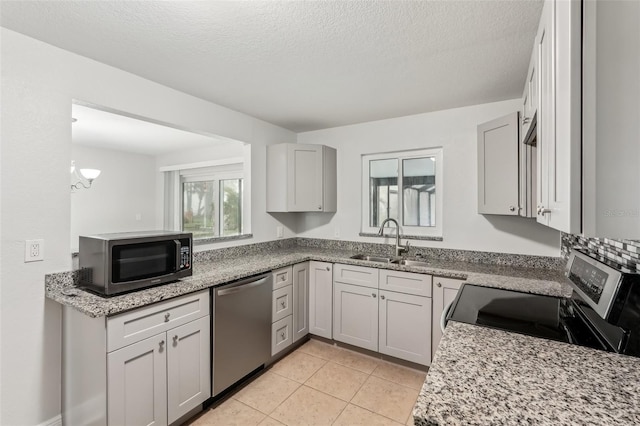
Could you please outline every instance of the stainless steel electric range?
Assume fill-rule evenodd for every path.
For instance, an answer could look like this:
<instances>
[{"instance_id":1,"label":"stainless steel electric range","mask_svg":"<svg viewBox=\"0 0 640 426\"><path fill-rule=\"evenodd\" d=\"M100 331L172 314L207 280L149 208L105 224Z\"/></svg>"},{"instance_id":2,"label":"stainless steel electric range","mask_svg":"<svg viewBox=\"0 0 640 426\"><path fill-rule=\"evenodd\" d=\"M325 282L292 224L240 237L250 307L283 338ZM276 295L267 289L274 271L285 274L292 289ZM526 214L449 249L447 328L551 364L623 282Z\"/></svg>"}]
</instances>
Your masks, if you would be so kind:
<instances>
[{"instance_id":1,"label":"stainless steel electric range","mask_svg":"<svg viewBox=\"0 0 640 426\"><path fill-rule=\"evenodd\" d=\"M640 357L640 275L606 259L592 257L578 250L574 250L569 258L566 270L567 281L575 289L571 298L561 298L467 284L463 285L446 316L446 321L456 321L586 346L602 350Z\"/></svg>"}]
</instances>

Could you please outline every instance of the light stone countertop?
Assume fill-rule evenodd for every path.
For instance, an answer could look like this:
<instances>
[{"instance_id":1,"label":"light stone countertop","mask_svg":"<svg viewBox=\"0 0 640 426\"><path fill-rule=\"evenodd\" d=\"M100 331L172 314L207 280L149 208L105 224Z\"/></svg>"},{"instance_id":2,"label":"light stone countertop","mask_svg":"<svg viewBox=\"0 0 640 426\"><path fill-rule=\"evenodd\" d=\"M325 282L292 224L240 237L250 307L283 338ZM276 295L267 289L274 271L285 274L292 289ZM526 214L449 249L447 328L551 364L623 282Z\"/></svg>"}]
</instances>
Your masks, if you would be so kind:
<instances>
[{"instance_id":1,"label":"light stone countertop","mask_svg":"<svg viewBox=\"0 0 640 426\"><path fill-rule=\"evenodd\" d=\"M45 277L45 296L65 306L70 306L91 317L109 316L210 287L215 287L237 280L309 260L356 265L435 275L445 277L464 279L473 284L512 289L534 293L562 296L570 296L571 290L560 270L533 268L526 268L466 262L440 261L436 259L425 259L430 263L429 267L411 267L382 263L350 259L356 252L325 249L296 247L292 249L278 249L258 254L253 254L236 258L194 263L192 276L173 283L108 298L102 297L76 288L73 295L64 295L73 286L78 272L69 272L50 274Z\"/></svg>"},{"instance_id":2,"label":"light stone countertop","mask_svg":"<svg viewBox=\"0 0 640 426\"><path fill-rule=\"evenodd\" d=\"M243 255L229 259L194 262L194 276L171 283L114 297L106 298L78 289L74 289L75 295L65 295L77 278L77 272L71 272L50 274L45 277L45 296L63 305L72 307L91 317L109 316L178 296L221 285L237 280L309 260L348 264L429 274L438 276L462 279L474 284L565 297L571 295L571 288L565 281L563 274L559 270L536 268L528 268L458 261L444 261L428 258L429 267L409 267L383 263L350 259L356 252L331 249L298 247L290 249L277 249L257 254Z\"/></svg>"},{"instance_id":3,"label":"light stone countertop","mask_svg":"<svg viewBox=\"0 0 640 426\"><path fill-rule=\"evenodd\" d=\"M413 412L415 425L582 425L640 425L640 359L579 346L451 321L448 324Z\"/></svg>"}]
</instances>

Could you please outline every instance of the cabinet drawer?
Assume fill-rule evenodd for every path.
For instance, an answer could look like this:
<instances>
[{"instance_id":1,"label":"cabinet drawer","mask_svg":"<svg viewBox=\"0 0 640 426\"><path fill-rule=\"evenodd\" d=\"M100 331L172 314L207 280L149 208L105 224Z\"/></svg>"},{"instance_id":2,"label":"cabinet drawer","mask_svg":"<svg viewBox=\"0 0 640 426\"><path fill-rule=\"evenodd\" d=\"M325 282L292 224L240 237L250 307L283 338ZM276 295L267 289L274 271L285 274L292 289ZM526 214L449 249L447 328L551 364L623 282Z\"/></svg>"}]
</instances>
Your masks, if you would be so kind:
<instances>
[{"instance_id":1,"label":"cabinet drawer","mask_svg":"<svg viewBox=\"0 0 640 426\"><path fill-rule=\"evenodd\" d=\"M182 325L209 314L209 290L204 290L197 293L190 294L111 317L107 318L107 353L160 333L177 326Z\"/></svg>"},{"instance_id":2,"label":"cabinet drawer","mask_svg":"<svg viewBox=\"0 0 640 426\"><path fill-rule=\"evenodd\" d=\"M273 289L275 290L292 284L293 280L292 279L292 266L279 269L272 272L273 280Z\"/></svg>"},{"instance_id":3,"label":"cabinet drawer","mask_svg":"<svg viewBox=\"0 0 640 426\"><path fill-rule=\"evenodd\" d=\"M335 282L338 282L373 288L378 288L378 269L366 267L338 264L334 264L334 273L333 277Z\"/></svg>"},{"instance_id":4,"label":"cabinet drawer","mask_svg":"<svg viewBox=\"0 0 640 426\"><path fill-rule=\"evenodd\" d=\"M288 286L284 287L273 291L272 304L272 322L275 322L284 318L287 316L292 315L292 308L293 310L292 301L293 289L292 284Z\"/></svg>"},{"instance_id":5,"label":"cabinet drawer","mask_svg":"<svg viewBox=\"0 0 640 426\"><path fill-rule=\"evenodd\" d=\"M382 290L386 290L422 296L431 297L432 293L432 276L430 275L405 272L388 270L380 270L380 277L379 288Z\"/></svg>"},{"instance_id":6,"label":"cabinet drawer","mask_svg":"<svg viewBox=\"0 0 640 426\"><path fill-rule=\"evenodd\" d=\"M272 356L278 353L289 346L292 342L292 316L290 315L272 324L272 333L271 346L272 344L271 354Z\"/></svg>"}]
</instances>

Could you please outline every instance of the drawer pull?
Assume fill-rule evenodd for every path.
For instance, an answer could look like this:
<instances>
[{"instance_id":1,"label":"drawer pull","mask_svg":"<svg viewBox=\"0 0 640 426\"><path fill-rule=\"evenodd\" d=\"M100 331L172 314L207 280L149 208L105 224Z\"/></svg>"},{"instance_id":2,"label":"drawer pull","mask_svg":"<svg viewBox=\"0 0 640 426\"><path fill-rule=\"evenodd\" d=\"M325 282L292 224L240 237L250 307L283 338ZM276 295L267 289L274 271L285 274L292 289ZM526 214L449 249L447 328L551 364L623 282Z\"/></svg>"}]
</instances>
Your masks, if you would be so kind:
<instances>
[{"instance_id":1,"label":"drawer pull","mask_svg":"<svg viewBox=\"0 0 640 426\"><path fill-rule=\"evenodd\" d=\"M281 303L281 307L284 308L285 308L285 303L283 300Z\"/></svg>"},{"instance_id":2,"label":"drawer pull","mask_svg":"<svg viewBox=\"0 0 640 426\"><path fill-rule=\"evenodd\" d=\"M174 345L177 345L178 341L178 335L175 335L173 338Z\"/></svg>"},{"instance_id":3,"label":"drawer pull","mask_svg":"<svg viewBox=\"0 0 640 426\"><path fill-rule=\"evenodd\" d=\"M165 315L164 321L167 322L169 322L170 312L167 312Z\"/></svg>"},{"instance_id":4,"label":"drawer pull","mask_svg":"<svg viewBox=\"0 0 640 426\"><path fill-rule=\"evenodd\" d=\"M160 351L161 350L162 350L165 343L165 341L163 340L159 342Z\"/></svg>"},{"instance_id":5,"label":"drawer pull","mask_svg":"<svg viewBox=\"0 0 640 426\"><path fill-rule=\"evenodd\" d=\"M442 285L439 281L436 285L438 287L442 287Z\"/></svg>"},{"instance_id":6,"label":"drawer pull","mask_svg":"<svg viewBox=\"0 0 640 426\"><path fill-rule=\"evenodd\" d=\"M281 275L281 281L285 281L286 280L286 276L285 275Z\"/></svg>"},{"instance_id":7,"label":"drawer pull","mask_svg":"<svg viewBox=\"0 0 640 426\"><path fill-rule=\"evenodd\" d=\"M328 271L330 271L330 267L327 266L326 269Z\"/></svg>"},{"instance_id":8,"label":"drawer pull","mask_svg":"<svg viewBox=\"0 0 640 426\"><path fill-rule=\"evenodd\" d=\"M285 332L281 333L281 336L282 340L285 340L285 333L283 333Z\"/></svg>"},{"instance_id":9,"label":"drawer pull","mask_svg":"<svg viewBox=\"0 0 640 426\"><path fill-rule=\"evenodd\" d=\"M385 297L386 296L382 295L379 297L383 300L385 300Z\"/></svg>"},{"instance_id":10,"label":"drawer pull","mask_svg":"<svg viewBox=\"0 0 640 426\"><path fill-rule=\"evenodd\" d=\"M377 297L375 293L372 293L372 297L375 298Z\"/></svg>"}]
</instances>

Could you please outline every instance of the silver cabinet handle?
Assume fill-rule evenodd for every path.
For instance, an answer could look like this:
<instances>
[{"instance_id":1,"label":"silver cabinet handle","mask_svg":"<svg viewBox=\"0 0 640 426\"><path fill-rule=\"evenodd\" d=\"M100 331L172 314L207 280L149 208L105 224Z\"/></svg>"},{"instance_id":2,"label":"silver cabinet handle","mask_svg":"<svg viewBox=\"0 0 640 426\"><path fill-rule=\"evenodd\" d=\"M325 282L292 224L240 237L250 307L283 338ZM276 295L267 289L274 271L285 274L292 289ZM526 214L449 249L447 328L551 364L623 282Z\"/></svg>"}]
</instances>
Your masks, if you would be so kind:
<instances>
[{"instance_id":1,"label":"silver cabinet handle","mask_svg":"<svg viewBox=\"0 0 640 426\"><path fill-rule=\"evenodd\" d=\"M372 293L372 297L375 298L378 296L374 293Z\"/></svg>"},{"instance_id":2,"label":"silver cabinet handle","mask_svg":"<svg viewBox=\"0 0 640 426\"><path fill-rule=\"evenodd\" d=\"M165 315L164 320L165 322L169 322L170 312L167 312Z\"/></svg>"},{"instance_id":3,"label":"silver cabinet handle","mask_svg":"<svg viewBox=\"0 0 640 426\"><path fill-rule=\"evenodd\" d=\"M284 275L281 276L281 281L285 281L286 280L286 276Z\"/></svg>"},{"instance_id":4,"label":"silver cabinet handle","mask_svg":"<svg viewBox=\"0 0 640 426\"><path fill-rule=\"evenodd\" d=\"M386 296L382 295L379 297L383 300L385 300L385 297Z\"/></svg>"},{"instance_id":5,"label":"silver cabinet handle","mask_svg":"<svg viewBox=\"0 0 640 426\"><path fill-rule=\"evenodd\" d=\"M321 204L320 206L319 204L318 209L321 210L322 208Z\"/></svg>"},{"instance_id":6,"label":"silver cabinet handle","mask_svg":"<svg viewBox=\"0 0 640 426\"><path fill-rule=\"evenodd\" d=\"M509 211L514 212L516 209L516 207L514 206L510 206L509 209Z\"/></svg>"},{"instance_id":7,"label":"silver cabinet handle","mask_svg":"<svg viewBox=\"0 0 640 426\"><path fill-rule=\"evenodd\" d=\"M330 267L326 267L326 270L329 271L330 271Z\"/></svg>"},{"instance_id":8,"label":"silver cabinet handle","mask_svg":"<svg viewBox=\"0 0 640 426\"><path fill-rule=\"evenodd\" d=\"M548 213L551 213L551 209L547 209L543 207L542 209L541 207L540 214L543 216Z\"/></svg>"},{"instance_id":9,"label":"silver cabinet handle","mask_svg":"<svg viewBox=\"0 0 640 426\"><path fill-rule=\"evenodd\" d=\"M284 301L281 302L281 307L284 308L285 308L285 304L286 305Z\"/></svg>"},{"instance_id":10,"label":"silver cabinet handle","mask_svg":"<svg viewBox=\"0 0 640 426\"><path fill-rule=\"evenodd\" d=\"M174 345L178 343L178 335L175 335L173 338Z\"/></svg>"},{"instance_id":11,"label":"silver cabinet handle","mask_svg":"<svg viewBox=\"0 0 640 426\"><path fill-rule=\"evenodd\" d=\"M160 351L161 350L162 350L163 347L165 343L165 341L163 340L159 342Z\"/></svg>"},{"instance_id":12,"label":"silver cabinet handle","mask_svg":"<svg viewBox=\"0 0 640 426\"><path fill-rule=\"evenodd\" d=\"M282 340L285 340L285 333L281 333L281 336Z\"/></svg>"},{"instance_id":13,"label":"silver cabinet handle","mask_svg":"<svg viewBox=\"0 0 640 426\"><path fill-rule=\"evenodd\" d=\"M439 281L438 283L436 283L437 288L438 287L442 287L442 285Z\"/></svg>"}]
</instances>

